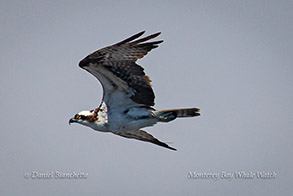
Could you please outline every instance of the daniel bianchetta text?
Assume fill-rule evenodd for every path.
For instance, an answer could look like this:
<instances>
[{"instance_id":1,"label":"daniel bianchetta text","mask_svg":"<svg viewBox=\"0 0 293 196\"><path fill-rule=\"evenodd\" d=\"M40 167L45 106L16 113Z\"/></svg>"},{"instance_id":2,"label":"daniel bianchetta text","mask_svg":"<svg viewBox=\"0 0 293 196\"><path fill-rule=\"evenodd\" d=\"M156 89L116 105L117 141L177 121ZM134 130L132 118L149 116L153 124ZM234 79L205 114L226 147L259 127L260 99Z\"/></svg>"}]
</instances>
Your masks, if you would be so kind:
<instances>
[{"instance_id":1,"label":"daniel bianchetta text","mask_svg":"<svg viewBox=\"0 0 293 196\"><path fill-rule=\"evenodd\" d=\"M24 178L27 179L87 179L88 177L88 173L84 172L74 172L76 171L70 172L55 171L45 172L40 172L34 171L32 172L28 172L24 173Z\"/></svg>"},{"instance_id":2,"label":"daniel bianchetta text","mask_svg":"<svg viewBox=\"0 0 293 196\"><path fill-rule=\"evenodd\" d=\"M276 179L277 177L277 173L273 171L274 172L258 171L242 171L228 172L224 171L220 172L200 172L192 171L188 173L188 179L198 179L215 180L227 180L240 179L238 180L244 179L242 180L249 179Z\"/></svg>"}]
</instances>

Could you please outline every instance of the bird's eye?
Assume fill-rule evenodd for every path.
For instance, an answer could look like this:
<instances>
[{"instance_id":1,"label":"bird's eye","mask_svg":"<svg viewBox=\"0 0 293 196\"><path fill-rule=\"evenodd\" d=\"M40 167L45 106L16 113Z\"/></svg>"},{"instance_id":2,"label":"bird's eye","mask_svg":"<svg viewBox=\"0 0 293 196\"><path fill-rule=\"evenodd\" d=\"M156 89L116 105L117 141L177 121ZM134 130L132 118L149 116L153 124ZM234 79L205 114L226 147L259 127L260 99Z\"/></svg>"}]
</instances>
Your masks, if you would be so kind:
<instances>
[{"instance_id":1,"label":"bird's eye","mask_svg":"<svg viewBox=\"0 0 293 196\"><path fill-rule=\"evenodd\" d=\"M77 119L81 118L80 117L77 113L74 118Z\"/></svg>"}]
</instances>

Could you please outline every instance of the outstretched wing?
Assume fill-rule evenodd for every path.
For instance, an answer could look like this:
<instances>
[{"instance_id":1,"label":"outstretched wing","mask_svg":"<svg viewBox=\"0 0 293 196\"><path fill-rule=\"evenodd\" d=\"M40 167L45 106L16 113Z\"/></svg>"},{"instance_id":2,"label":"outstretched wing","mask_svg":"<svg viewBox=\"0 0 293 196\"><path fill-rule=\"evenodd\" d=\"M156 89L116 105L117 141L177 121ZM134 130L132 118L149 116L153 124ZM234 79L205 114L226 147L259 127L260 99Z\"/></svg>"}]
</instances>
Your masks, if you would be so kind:
<instances>
[{"instance_id":1,"label":"outstretched wing","mask_svg":"<svg viewBox=\"0 0 293 196\"><path fill-rule=\"evenodd\" d=\"M147 132L143 130L130 130L132 131L127 130L129 131L115 132L111 132L113 133L120 136L132 139L135 139L147 142L151 142L152 143L169 149L177 151L176 150L176 149L171 147L165 143L162 142L157 139Z\"/></svg>"},{"instance_id":2,"label":"outstretched wing","mask_svg":"<svg viewBox=\"0 0 293 196\"><path fill-rule=\"evenodd\" d=\"M158 47L159 43L164 42L162 41L145 42L156 37L161 33L156 33L146 37L136 40L139 37L145 32L143 31L111 46L106 47L96 51L84 58L78 65L92 74L101 82L104 92L103 100L110 106L123 106L137 104L142 104L148 106L153 106L155 96L150 83L151 81L144 71L143 67L135 63L136 61L141 58L154 48Z\"/></svg>"}]
</instances>

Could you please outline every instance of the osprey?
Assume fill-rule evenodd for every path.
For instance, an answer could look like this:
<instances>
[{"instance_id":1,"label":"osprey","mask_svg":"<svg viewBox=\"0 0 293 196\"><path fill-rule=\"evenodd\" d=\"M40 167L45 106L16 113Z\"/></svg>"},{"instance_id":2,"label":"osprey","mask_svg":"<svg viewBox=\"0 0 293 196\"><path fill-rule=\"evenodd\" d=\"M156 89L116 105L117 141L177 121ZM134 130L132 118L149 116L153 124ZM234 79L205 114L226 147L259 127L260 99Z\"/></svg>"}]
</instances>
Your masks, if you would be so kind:
<instances>
[{"instance_id":1,"label":"osprey","mask_svg":"<svg viewBox=\"0 0 293 196\"><path fill-rule=\"evenodd\" d=\"M140 39L136 39L145 33L142 31L120 42L93 52L80 61L79 66L89 72L99 80L103 88L103 98L99 107L89 111L81 111L68 121L70 123L78 123L89 127L97 131L108 132L124 137L150 142L154 144L174 150L177 150L160 141L145 131L140 129L145 127L152 126L158 122L169 122L179 117L192 117L200 115L198 108L158 110L153 108L155 96L151 86L151 79L144 73L144 68L137 64L136 61L144 56L150 51L164 41L158 41L146 42L160 35L160 32L151 35Z\"/></svg>"}]
</instances>

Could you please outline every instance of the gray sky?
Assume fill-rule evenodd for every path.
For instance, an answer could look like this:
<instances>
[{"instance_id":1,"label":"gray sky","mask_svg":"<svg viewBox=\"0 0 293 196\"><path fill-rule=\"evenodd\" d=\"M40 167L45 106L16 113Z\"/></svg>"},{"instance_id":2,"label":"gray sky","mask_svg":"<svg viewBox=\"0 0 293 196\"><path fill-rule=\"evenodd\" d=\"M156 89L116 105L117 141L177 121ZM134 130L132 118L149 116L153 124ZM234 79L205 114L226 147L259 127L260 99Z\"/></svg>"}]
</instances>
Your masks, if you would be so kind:
<instances>
[{"instance_id":1,"label":"gray sky","mask_svg":"<svg viewBox=\"0 0 293 196\"><path fill-rule=\"evenodd\" d=\"M117 2L107 1L2 1L0 11L0 62L2 70L0 74L1 110L0 114L1 130L0 142L1 148L0 195L181 195L257 195L292 195L292 137L293 85L292 81L293 43L293 1L233 1L226 0L216 1L121 1ZM166 41L139 62L151 78L156 96L156 108L161 109L185 107L200 107L202 116L190 119L179 119L167 124L159 124L146 130L161 140L168 142L179 151L175 152L151 144L122 138L115 135L95 132L89 128L77 125L68 126L68 120L79 111L93 109L99 105L102 93L100 85L94 77L78 67L78 62L89 53L95 50L121 40L145 29L148 34L162 31L159 39ZM24 176L33 172L46 173L87 173L86 179L33 179L30 175L27 180ZM235 172L275 172L278 177L271 179L240 179L235 176ZM212 174L227 172L234 174L234 178L230 180L218 178L219 180L194 178L188 179L189 172Z\"/></svg>"}]
</instances>

